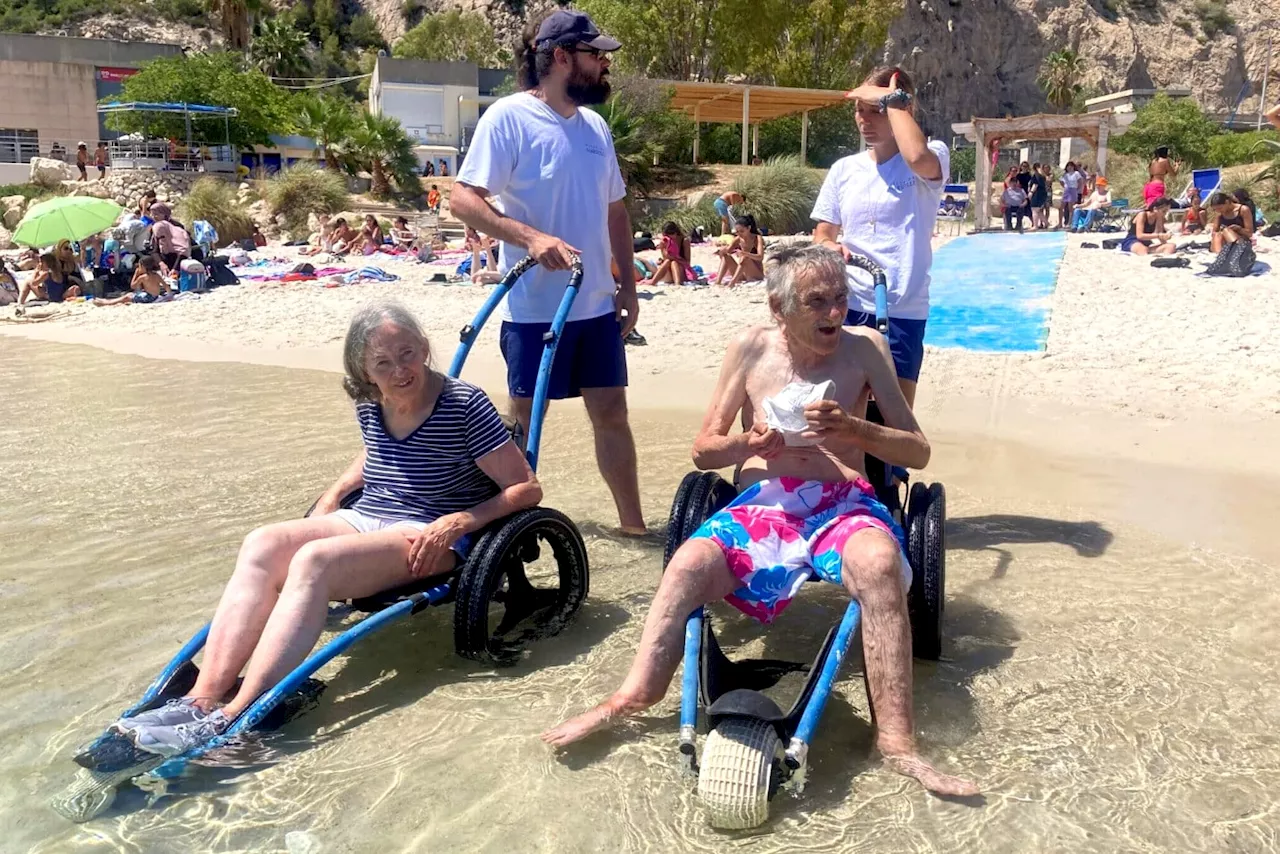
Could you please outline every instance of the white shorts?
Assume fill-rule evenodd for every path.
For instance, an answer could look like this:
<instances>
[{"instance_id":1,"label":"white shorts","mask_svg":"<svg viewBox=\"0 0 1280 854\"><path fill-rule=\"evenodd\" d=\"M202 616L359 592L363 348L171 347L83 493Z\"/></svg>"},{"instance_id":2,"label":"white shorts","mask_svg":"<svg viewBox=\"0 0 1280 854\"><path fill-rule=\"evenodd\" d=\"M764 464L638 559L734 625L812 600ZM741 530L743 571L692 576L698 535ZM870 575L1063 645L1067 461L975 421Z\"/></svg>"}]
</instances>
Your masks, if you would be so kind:
<instances>
[{"instance_id":1,"label":"white shorts","mask_svg":"<svg viewBox=\"0 0 1280 854\"><path fill-rule=\"evenodd\" d=\"M369 533L404 528L407 532L421 532L430 522L410 519L395 520L380 518L352 509L338 509L331 514L347 523L358 533ZM463 535L451 548L464 560L470 551L472 540L470 535Z\"/></svg>"},{"instance_id":2,"label":"white shorts","mask_svg":"<svg viewBox=\"0 0 1280 854\"><path fill-rule=\"evenodd\" d=\"M359 533L371 533L401 527L409 528L419 532L425 528L428 522L416 520L392 520L375 517L353 509L338 509L332 514L341 519L355 529Z\"/></svg>"}]
</instances>

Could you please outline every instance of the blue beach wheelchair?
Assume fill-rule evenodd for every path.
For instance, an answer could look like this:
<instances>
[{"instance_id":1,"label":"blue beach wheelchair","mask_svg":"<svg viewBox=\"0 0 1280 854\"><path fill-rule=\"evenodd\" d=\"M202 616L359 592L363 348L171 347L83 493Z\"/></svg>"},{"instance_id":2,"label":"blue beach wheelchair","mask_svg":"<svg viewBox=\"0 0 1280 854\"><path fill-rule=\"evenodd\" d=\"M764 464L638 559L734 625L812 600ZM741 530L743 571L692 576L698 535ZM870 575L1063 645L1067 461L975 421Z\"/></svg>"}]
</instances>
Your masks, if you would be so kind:
<instances>
[{"instance_id":1,"label":"blue beach wheelchair","mask_svg":"<svg viewBox=\"0 0 1280 854\"><path fill-rule=\"evenodd\" d=\"M273 730L315 706L325 685L313 676L321 667L372 632L433 606L453 603L454 645L458 655L497 667L517 663L529 642L557 634L571 621L588 595L589 569L585 544L577 527L565 514L542 506L522 510L492 523L479 533L467 561L452 572L344 604L365 617L313 651L306 660L253 703L221 735L177 757L165 758L139 750L127 737L109 729L73 757L79 768L72 784L52 801L53 809L72 821L85 822L110 807L119 787L145 774L164 779L178 777L189 762L250 732ZM544 343L527 438L512 420L506 425L536 471L551 367L562 330L584 275L580 260L575 261L566 290ZM193 660L204 645L210 628L207 624L185 644L123 717L132 717L182 695L192 688L200 671ZM536 262L529 257L515 266L490 294L472 322L461 330L461 341L448 371L456 378L484 324L503 297ZM540 564L531 572L545 547L550 550L556 569ZM344 497L340 505L350 508L360 496L359 490Z\"/></svg>"},{"instance_id":2,"label":"blue beach wheelchair","mask_svg":"<svg viewBox=\"0 0 1280 854\"><path fill-rule=\"evenodd\" d=\"M785 784L796 794L803 792L809 747L843 661L857 635L861 613L857 600L851 600L840 621L828 632L811 664L773 660L729 660L718 643L710 614L698 607L686 620L679 735L679 748L684 769L697 778L697 789L712 826L723 829L756 828L768 819L770 801ZM878 497L904 528L913 578L907 598L914 657L935 661L940 657L945 588L945 491L941 483L911 485L905 503L899 494L907 478L867 455L868 478ZM738 489L714 471L694 471L684 476L671 506L663 564L664 569L678 548L713 514L737 497ZM786 712L763 692L794 671L809 674L796 699ZM867 259L856 257L849 262L872 273L876 291L877 328L887 332L887 296L884 272ZM696 752L700 713L706 737L701 756ZM867 419L884 423L872 401Z\"/></svg>"}]
</instances>

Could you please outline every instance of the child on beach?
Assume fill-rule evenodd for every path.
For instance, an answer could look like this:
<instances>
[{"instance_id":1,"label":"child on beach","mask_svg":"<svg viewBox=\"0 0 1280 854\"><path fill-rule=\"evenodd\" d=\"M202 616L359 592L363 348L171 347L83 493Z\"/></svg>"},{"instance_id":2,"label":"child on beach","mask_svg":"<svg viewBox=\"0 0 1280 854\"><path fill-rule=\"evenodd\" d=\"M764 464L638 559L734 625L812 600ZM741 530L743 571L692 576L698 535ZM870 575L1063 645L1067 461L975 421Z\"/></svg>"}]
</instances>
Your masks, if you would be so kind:
<instances>
[{"instance_id":1,"label":"child on beach","mask_svg":"<svg viewBox=\"0 0 1280 854\"><path fill-rule=\"evenodd\" d=\"M410 228L406 218L402 216L395 218L391 232L391 237L394 247L408 251L412 251L416 238L415 232Z\"/></svg>"},{"instance_id":2,"label":"child on beach","mask_svg":"<svg viewBox=\"0 0 1280 854\"><path fill-rule=\"evenodd\" d=\"M436 184L432 184L427 196L427 206L429 211L434 214L438 215L440 211L441 201L441 195Z\"/></svg>"},{"instance_id":3,"label":"child on beach","mask_svg":"<svg viewBox=\"0 0 1280 854\"><path fill-rule=\"evenodd\" d=\"M162 301L169 296L168 283L161 274L159 259L153 255L148 255L141 258L131 282L131 292L118 298L107 300L95 300L96 305L107 306L130 304L149 304Z\"/></svg>"},{"instance_id":4,"label":"child on beach","mask_svg":"<svg viewBox=\"0 0 1280 854\"><path fill-rule=\"evenodd\" d=\"M260 230L259 226L255 223L253 227L251 238L253 240L255 247L262 247L267 245L267 240Z\"/></svg>"},{"instance_id":5,"label":"child on beach","mask_svg":"<svg viewBox=\"0 0 1280 854\"><path fill-rule=\"evenodd\" d=\"M716 255L720 256L722 261L716 284L732 287L744 281L759 281L763 279L764 240L752 215L744 214L736 220L734 228L735 238L730 245L716 250Z\"/></svg>"},{"instance_id":6,"label":"child on beach","mask_svg":"<svg viewBox=\"0 0 1280 854\"><path fill-rule=\"evenodd\" d=\"M25 303L28 297L33 293L36 298L58 303L81 295L80 287L72 283L63 271L60 261L53 253L46 253L40 256L40 264L34 277L23 288L18 301L20 305Z\"/></svg>"},{"instance_id":7,"label":"child on beach","mask_svg":"<svg viewBox=\"0 0 1280 854\"><path fill-rule=\"evenodd\" d=\"M1201 202L1200 191L1193 185L1188 192L1188 202L1181 232L1185 234L1201 233L1204 229L1204 221L1205 217Z\"/></svg>"}]
</instances>

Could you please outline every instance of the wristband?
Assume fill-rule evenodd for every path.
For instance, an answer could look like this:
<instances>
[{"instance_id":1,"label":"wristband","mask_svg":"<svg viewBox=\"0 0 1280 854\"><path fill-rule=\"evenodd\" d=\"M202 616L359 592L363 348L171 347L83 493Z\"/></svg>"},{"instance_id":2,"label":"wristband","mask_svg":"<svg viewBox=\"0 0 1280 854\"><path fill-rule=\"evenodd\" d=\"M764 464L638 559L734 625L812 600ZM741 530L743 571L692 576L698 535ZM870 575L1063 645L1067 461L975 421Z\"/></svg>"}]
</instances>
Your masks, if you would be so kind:
<instances>
[{"instance_id":1,"label":"wristband","mask_svg":"<svg viewBox=\"0 0 1280 854\"><path fill-rule=\"evenodd\" d=\"M913 100L911 94L899 87L893 92L880 98L879 103L880 111L884 112L887 107L893 107L904 108L910 105Z\"/></svg>"}]
</instances>

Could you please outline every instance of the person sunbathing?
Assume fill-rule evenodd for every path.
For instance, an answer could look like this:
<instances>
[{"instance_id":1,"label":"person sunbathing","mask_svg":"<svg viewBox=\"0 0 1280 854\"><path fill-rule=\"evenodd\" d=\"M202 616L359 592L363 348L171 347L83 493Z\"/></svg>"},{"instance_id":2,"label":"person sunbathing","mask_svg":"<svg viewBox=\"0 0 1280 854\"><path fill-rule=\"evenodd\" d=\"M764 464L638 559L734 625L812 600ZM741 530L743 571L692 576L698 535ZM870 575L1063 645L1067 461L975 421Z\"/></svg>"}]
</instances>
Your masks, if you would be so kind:
<instances>
[{"instance_id":1,"label":"person sunbathing","mask_svg":"<svg viewBox=\"0 0 1280 854\"><path fill-rule=\"evenodd\" d=\"M1181 230L1182 234L1192 234L1202 232L1204 228L1205 212L1201 204L1201 198L1200 191L1193 185L1188 192L1188 201Z\"/></svg>"},{"instance_id":2,"label":"person sunbathing","mask_svg":"<svg viewBox=\"0 0 1280 854\"><path fill-rule=\"evenodd\" d=\"M498 250L497 243L487 236L479 233L469 226L465 226L465 248L471 252L471 263L470 274L471 282L475 284L492 284L500 281L501 277L497 270L498 264Z\"/></svg>"},{"instance_id":3,"label":"person sunbathing","mask_svg":"<svg viewBox=\"0 0 1280 854\"><path fill-rule=\"evenodd\" d=\"M414 251L417 235L409 226L407 219L402 216L395 218L391 232L391 237L394 246L408 251Z\"/></svg>"},{"instance_id":4,"label":"person sunbathing","mask_svg":"<svg viewBox=\"0 0 1280 854\"><path fill-rule=\"evenodd\" d=\"M477 387L431 369L431 347L414 316L396 303L379 303L360 310L351 321L344 345L344 387L354 401L365 448L320 499L309 518L274 523L254 530L243 541L232 576L213 618L199 676L190 693L157 709L114 724L141 749L164 756L177 755L222 733L251 703L303 661L321 634L330 601L364 597L454 569L466 557L474 535L491 522L541 502L542 488L487 395ZM339 509L341 497L362 486L364 493L351 509ZM237 675L248 665L242 684L235 689Z\"/></svg>"},{"instance_id":5,"label":"person sunbathing","mask_svg":"<svg viewBox=\"0 0 1280 854\"><path fill-rule=\"evenodd\" d=\"M81 288L63 272L62 262L53 252L40 255L40 262L36 274L23 288L18 301L19 305L24 305L29 295L34 294L37 299L58 303L81 295Z\"/></svg>"},{"instance_id":6,"label":"person sunbathing","mask_svg":"<svg viewBox=\"0 0 1280 854\"><path fill-rule=\"evenodd\" d=\"M384 242L384 236L380 225L374 215L366 215L360 233L360 252L364 255L370 255L380 250Z\"/></svg>"},{"instance_id":7,"label":"person sunbathing","mask_svg":"<svg viewBox=\"0 0 1280 854\"><path fill-rule=\"evenodd\" d=\"M1248 242L1252 240L1255 226L1253 211L1249 206L1239 203L1231 196L1222 192L1216 192L1210 197L1208 205L1211 212L1210 228L1211 240L1211 252L1218 253L1226 245L1242 240Z\"/></svg>"},{"instance_id":8,"label":"person sunbathing","mask_svg":"<svg viewBox=\"0 0 1280 854\"><path fill-rule=\"evenodd\" d=\"M978 791L973 783L941 773L917 754L912 711L912 648L907 602L910 574L903 533L866 481L864 454L870 453L890 463L919 468L928 463L931 449L900 389L886 338L872 328L843 326L848 308L847 280L842 255L822 245L782 249L772 257L766 285L773 325L747 329L728 346L716 389L692 448L696 467L708 471L740 465L742 491L730 506L713 515L674 553L647 615L637 654L621 687L604 702L542 734L543 741L560 749L626 717L633 716L663 699L681 659L686 618L695 608L722 600L765 623L773 622L811 575L842 586L861 603L866 674L877 727L876 745L890 767L940 794L967 795ZM803 411L809 428L790 440L766 424L764 402L799 377L808 383L834 382L836 398L813 403ZM885 421L883 426L865 421L868 392L874 395ZM729 434L744 407L751 408L752 428L736 435Z\"/></svg>"},{"instance_id":9,"label":"person sunbathing","mask_svg":"<svg viewBox=\"0 0 1280 854\"><path fill-rule=\"evenodd\" d=\"M738 219L734 227L735 238L729 246L716 250L716 254L723 260L716 280L717 284L733 287L743 281L758 281L764 278L763 270L764 240L752 215L746 214Z\"/></svg>"},{"instance_id":10,"label":"person sunbathing","mask_svg":"<svg viewBox=\"0 0 1280 854\"><path fill-rule=\"evenodd\" d=\"M154 255L148 255L141 258L130 284L131 292L117 298L95 300L95 304L101 306L109 306L129 304L149 304L159 302L170 293L168 282L161 273L160 260Z\"/></svg>"},{"instance_id":11,"label":"person sunbathing","mask_svg":"<svg viewBox=\"0 0 1280 854\"><path fill-rule=\"evenodd\" d=\"M1135 215L1131 220L1128 235L1121 241L1120 249L1137 255L1154 254L1173 254L1176 250L1172 236L1165 231L1166 217L1172 205L1172 201L1166 197L1160 197L1148 204L1145 210Z\"/></svg>"},{"instance_id":12,"label":"person sunbathing","mask_svg":"<svg viewBox=\"0 0 1280 854\"><path fill-rule=\"evenodd\" d=\"M17 281L13 274L7 267L4 260L0 257L0 306L7 305L17 302L19 298L19 289Z\"/></svg>"},{"instance_id":13,"label":"person sunbathing","mask_svg":"<svg viewBox=\"0 0 1280 854\"><path fill-rule=\"evenodd\" d=\"M689 239L675 222L667 222L663 228L660 250L660 261L652 275L637 284L648 286L669 282L674 285L681 285L687 282L696 281L696 276L691 265L691 249Z\"/></svg>"}]
</instances>

